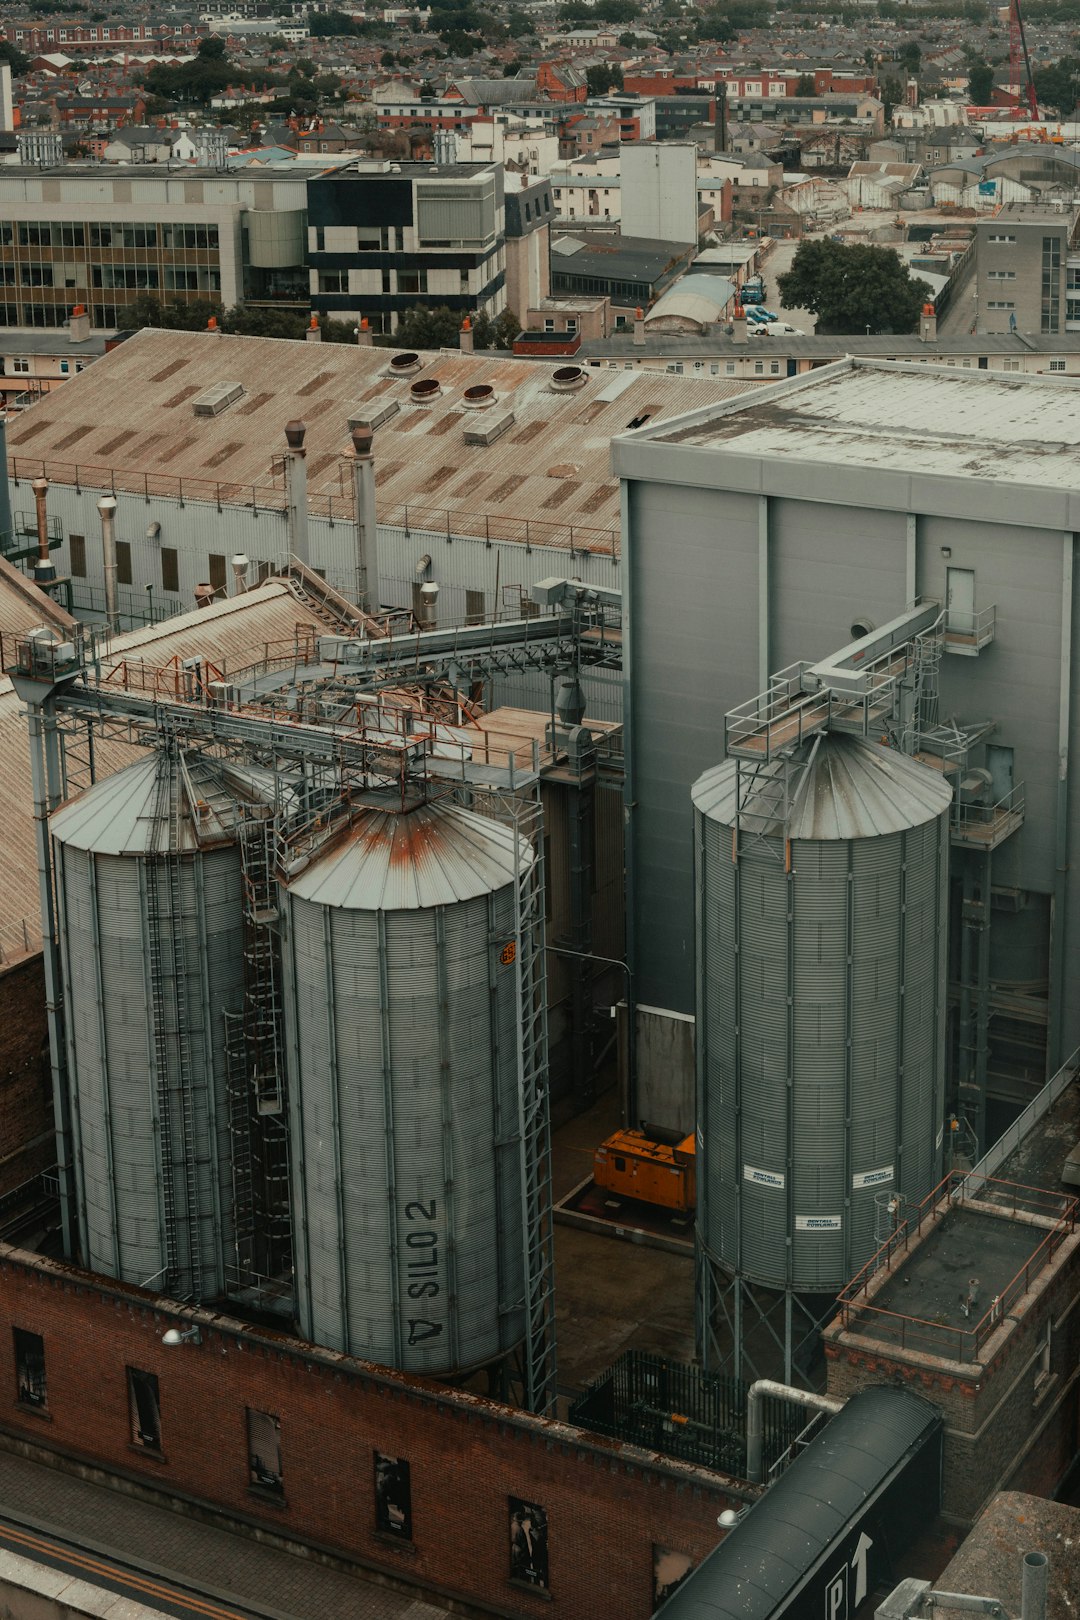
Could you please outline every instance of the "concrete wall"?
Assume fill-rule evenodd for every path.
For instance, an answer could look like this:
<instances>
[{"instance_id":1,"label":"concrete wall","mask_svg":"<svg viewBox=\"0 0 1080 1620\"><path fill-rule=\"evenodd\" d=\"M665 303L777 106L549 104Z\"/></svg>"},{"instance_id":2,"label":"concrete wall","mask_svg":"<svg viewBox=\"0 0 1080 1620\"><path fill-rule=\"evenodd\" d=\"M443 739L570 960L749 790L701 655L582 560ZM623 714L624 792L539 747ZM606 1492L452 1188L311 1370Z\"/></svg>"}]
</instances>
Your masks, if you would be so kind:
<instances>
[{"instance_id":1,"label":"concrete wall","mask_svg":"<svg viewBox=\"0 0 1080 1620\"><path fill-rule=\"evenodd\" d=\"M631 1127L643 1121L688 1134L694 1130L696 1121L694 1017L674 1014L638 1005L636 1009L636 1089Z\"/></svg>"},{"instance_id":2,"label":"concrete wall","mask_svg":"<svg viewBox=\"0 0 1080 1620\"><path fill-rule=\"evenodd\" d=\"M642 145L626 144L621 151L622 228L624 235L665 242L696 243L698 234L697 147L692 144L663 143Z\"/></svg>"},{"instance_id":3,"label":"concrete wall","mask_svg":"<svg viewBox=\"0 0 1080 1620\"><path fill-rule=\"evenodd\" d=\"M164 1620L166 1612L18 1555L3 1549L0 1553L0 1620L77 1620L85 1615L98 1620Z\"/></svg>"}]
</instances>

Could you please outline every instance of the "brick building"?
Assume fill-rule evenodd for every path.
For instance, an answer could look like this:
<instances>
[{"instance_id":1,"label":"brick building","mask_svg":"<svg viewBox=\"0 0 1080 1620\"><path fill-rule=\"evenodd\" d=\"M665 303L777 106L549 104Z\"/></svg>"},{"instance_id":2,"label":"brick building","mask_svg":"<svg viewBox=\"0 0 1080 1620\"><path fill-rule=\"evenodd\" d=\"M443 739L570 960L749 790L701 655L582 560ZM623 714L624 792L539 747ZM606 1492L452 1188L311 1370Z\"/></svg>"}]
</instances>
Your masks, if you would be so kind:
<instances>
[{"instance_id":1,"label":"brick building","mask_svg":"<svg viewBox=\"0 0 1080 1620\"><path fill-rule=\"evenodd\" d=\"M720 1475L501 1406L483 1398L371 1365L205 1311L196 1310L0 1245L0 1428L9 1440L70 1469L98 1468L140 1490L166 1494L183 1511L208 1513L243 1533L303 1544L331 1558L514 1619L536 1613L538 1597L569 1620L645 1620L653 1613L658 1553L673 1553L697 1563L715 1544L717 1515L758 1494ZM542 1558L524 1569L514 1555L514 1515L542 1526ZM166 1329L199 1327L200 1340L169 1348L161 1342Z\"/></svg>"}]
</instances>

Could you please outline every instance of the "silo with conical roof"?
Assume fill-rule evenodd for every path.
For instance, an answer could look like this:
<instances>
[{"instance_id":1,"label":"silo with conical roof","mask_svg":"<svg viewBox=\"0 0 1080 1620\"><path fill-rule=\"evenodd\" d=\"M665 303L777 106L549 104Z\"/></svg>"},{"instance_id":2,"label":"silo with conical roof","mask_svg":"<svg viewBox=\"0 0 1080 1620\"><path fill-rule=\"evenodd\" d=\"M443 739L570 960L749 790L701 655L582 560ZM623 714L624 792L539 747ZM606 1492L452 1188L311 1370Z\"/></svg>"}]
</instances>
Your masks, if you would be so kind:
<instances>
[{"instance_id":1,"label":"silo with conical roof","mask_svg":"<svg viewBox=\"0 0 1080 1620\"><path fill-rule=\"evenodd\" d=\"M231 1249L232 1197L224 1016L243 1005L244 959L241 861L235 835L236 786L218 762L171 747L152 751L56 811L51 819L66 1017L67 1072L75 1137L75 1167L84 1261L91 1270L195 1301L221 1296Z\"/></svg>"},{"instance_id":2,"label":"silo with conical roof","mask_svg":"<svg viewBox=\"0 0 1080 1620\"><path fill-rule=\"evenodd\" d=\"M915 1205L933 1189L940 1176L944 1096L947 882L950 790L940 774L893 750L835 731L802 744L791 757L748 770L733 759L703 773L693 788L698 899L697 952L698 1131L704 1171L699 1176L698 1236L706 1256L726 1273L771 1290L835 1294L864 1264L876 1248L875 1200L888 1191ZM791 810L783 826L775 808L785 801L773 778L786 769Z\"/></svg>"},{"instance_id":3,"label":"silo with conical roof","mask_svg":"<svg viewBox=\"0 0 1080 1620\"><path fill-rule=\"evenodd\" d=\"M405 1370L443 1375L499 1359L521 1342L526 1333L525 1168L519 1075L522 1034L517 888L536 860L532 846L515 828L453 803L434 801L405 812L364 811L345 836L286 884L284 972L297 1297L302 1331L316 1342Z\"/></svg>"}]
</instances>

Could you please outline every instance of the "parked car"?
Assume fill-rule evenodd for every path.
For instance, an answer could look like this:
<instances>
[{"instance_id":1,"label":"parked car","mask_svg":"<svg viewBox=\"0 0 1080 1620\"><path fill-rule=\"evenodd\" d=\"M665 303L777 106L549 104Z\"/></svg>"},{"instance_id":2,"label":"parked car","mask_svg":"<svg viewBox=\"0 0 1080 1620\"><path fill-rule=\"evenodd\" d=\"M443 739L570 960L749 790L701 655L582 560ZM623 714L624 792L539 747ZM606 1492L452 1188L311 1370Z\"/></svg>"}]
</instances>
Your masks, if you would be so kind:
<instances>
[{"instance_id":1,"label":"parked car","mask_svg":"<svg viewBox=\"0 0 1080 1620\"><path fill-rule=\"evenodd\" d=\"M748 323L759 324L773 322L779 319L776 313L761 307L751 307L744 309Z\"/></svg>"},{"instance_id":2,"label":"parked car","mask_svg":"<svg viewBox=\"0 0 1080 1620\"><path fill-rule=\"evenodd\" d=\"M805 335L804 331L782 320L775 319L768 322L761 322L754 324L748 324L748 335L763 336L790 335Z\"/></svg>"}]
</instances>

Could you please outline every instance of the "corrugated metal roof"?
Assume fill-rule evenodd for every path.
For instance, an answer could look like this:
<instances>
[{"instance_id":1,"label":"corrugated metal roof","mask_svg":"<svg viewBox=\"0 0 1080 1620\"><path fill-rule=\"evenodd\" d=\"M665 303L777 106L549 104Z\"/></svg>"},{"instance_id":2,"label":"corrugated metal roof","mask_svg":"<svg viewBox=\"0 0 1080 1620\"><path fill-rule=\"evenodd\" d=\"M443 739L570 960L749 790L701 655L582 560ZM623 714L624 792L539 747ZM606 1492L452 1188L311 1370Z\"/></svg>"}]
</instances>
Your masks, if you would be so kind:
<instances>
[{"instance_id":1,"label":"corrugated metal roof","mask_svg":"<svg viewBox=\"0 0 1080 1620\"><path fill-rule=\"evenodd\" d=\"M327 626L280 581L273 581L243 596L176 617L160 625L115 638L107 663L120 665L129 654L143 658L148 669L166 665L170 658L208 657L228 670L239 670L263 658L265 647L293 637L296 625L310 625L318 635ZM24 707L6 678L0 678L0 821L5 831L0 843L0 963L42 947L27 726ZM112 737L95 741L95 764L99 781L146 757L143 750ZM72 770L78 769L74 753L70 761Z\"/></svg>"},{"instance_id":2,"label":"corrugated metal roof","mask_svg":"<svg viewBox=\"0 0 1080 1620\"><path fill-rule=\"evenodd\" d=\"M6 644L8 639L22 635L31 629L45 625L66 637L76 624L72 616L31 580L5 559L0 558L0 632ZM8 655L9 649L5 644L4 651Z\"/></svg>"},{"instance_id":3,"label":"corrugated metal roof","mask_svg":"<svg viewBox=\"0 0 1080 1620\"><path fill-rule=\"evenodd\" d=\"M988 372L852 361L781 392L763 392L727 411L650 435L658 439L747 456L850 465L1070 489L1080 488L1080 379L1015 376Z\"/></svg>"},{"instance_id":4,"label":"corrugated metal roof","mask_svg":"<svg viewBox=\"0 0 1080 1620\"><path fill-rule=\"evenodd\" d=\"M942 775L902 754L846 733L822 733L808 773L797 780L795 805L786 834L793 840L833 841L887 836L918 826L944 813L952 799L951 790ZM736 760L730 759L704 773L691 788L694 806L711 820L733 826L736 813ZM782 769L778 761L764 767L744 806L750 813L768 781ZM795 759L807 761L816 743L810 739L795 752Z\"/></svg>"},{"instance_id":5,"label":"corrugated metal roof","mask_svg":"<svg viewBox=\"0 0 1080 1620\"><path fill-rule=\"evenodd\" d=\"M202 479L210 499L218 481L225 501L252 503L252 488L283 490L284 423L297 416L306 423L309 495L339 500L342 516L352 510L349 417L393 401L400 409L375 431L379 519L390 522L405 504L513 520L538 519L618 533L619 487L610 470L610 439L640 416L662 421L753 388L753 382L643 374L621 399L604 403L597 398L609 379L603 369L586 370L584 386L566 393L551 390L552 366L534 360L445 351L424 353L421 370L406 377L384 376L392 350L147 329L136 335L8 425L9 452L28 477L44 459L55 482L74 482L76 461L85 476L93 465L117 469L117 487L141 491L147 475L162 494L177 489L180 478L194 500ZM490 446L464 443L463 430L488 414L462 405L464 390L484 383L494 387L499 412L514 411L514 426ZM215 418L194 417L192 400L225 378L242 383L245 396ZM438 377L443 392L430 403L416 405L409 390L420 377Z\"/></svg>"},{"instance_id":6,"label":"corrugated metal roof","mask_svg":"<svg viewBox=\"0 0 1080 1620\"><path fill-rule=\"evenodd\" d=\"M446 905L494 892L514 880L516 869L525 870L532 857L527 845L518 846L514 829L455 806L432 803L403 814L373 810L365 813L344 839L290 882L290 892L298 898L330 906L367 911L402 911Z\"/></svg>"},{"instance_id":7,"label":"corrugated metal roof","mask_svg":"<svg viewBox=\"0 0 1080 1620\"><path fill-rule=\"evenodd\" d=\"M255 796L255 780L250 772L242 778L224 764L204 756L186 755L183 770L172 755L155 748L56 811L49 820L52 835L71 847L104 856L163 855L172 852L190 852L232 836L234 815L226 801Z\"/></svg>"}]
</instances>

